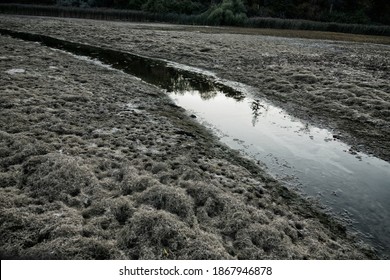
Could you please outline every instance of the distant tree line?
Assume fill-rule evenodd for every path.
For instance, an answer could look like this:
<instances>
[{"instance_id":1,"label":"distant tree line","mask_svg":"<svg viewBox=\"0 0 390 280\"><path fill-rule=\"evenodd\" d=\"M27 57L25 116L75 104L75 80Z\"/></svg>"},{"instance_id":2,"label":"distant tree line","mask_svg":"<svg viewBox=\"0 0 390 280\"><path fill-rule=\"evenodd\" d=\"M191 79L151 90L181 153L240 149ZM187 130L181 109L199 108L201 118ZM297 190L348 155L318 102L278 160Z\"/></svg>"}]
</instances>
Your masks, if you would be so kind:
<instances>
[{"instance_id":1,"label":"distant tree line","mask_svg":"<svg viewBox=\"0 0 390 280\"><path fill-rule=\"evenodd\" d=\"M390 0L7 0L3 2L13 3L30 4L39 4L78 7L104 7L137 10L148 12L165 14L169 13L189 15L199 15L208 19L208 21L217 24L235 24L244 21L248 17L269 17L291 19L302 19L318 21L346 23L373 24L372 23L390 24Z\"/></svg>"}]
</instances>

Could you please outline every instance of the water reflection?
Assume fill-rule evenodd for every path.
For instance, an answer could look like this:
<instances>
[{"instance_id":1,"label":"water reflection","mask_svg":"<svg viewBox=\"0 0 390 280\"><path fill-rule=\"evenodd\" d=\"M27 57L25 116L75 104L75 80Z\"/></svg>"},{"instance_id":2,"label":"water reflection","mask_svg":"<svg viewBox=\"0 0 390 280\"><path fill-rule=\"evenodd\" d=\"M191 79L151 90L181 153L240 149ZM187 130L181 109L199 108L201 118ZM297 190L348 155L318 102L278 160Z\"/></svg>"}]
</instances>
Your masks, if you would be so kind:
<instances>
[{"instance_id":1,"label":"water reflection","mask_svg":"<svg viewBox=\"0 0 390 280\"><path fill-rule=\"evenodd\" d=\"M266 112L267 110L266 106L262 105L260 101L255 99L256 100L253 100L250 106L250 107L252 111L253 118L252 119L252 123L253 127L255 127L257 122L258 122L258 117L262 114L261 110L264 109Z\"/></svg>"}]
</instances>

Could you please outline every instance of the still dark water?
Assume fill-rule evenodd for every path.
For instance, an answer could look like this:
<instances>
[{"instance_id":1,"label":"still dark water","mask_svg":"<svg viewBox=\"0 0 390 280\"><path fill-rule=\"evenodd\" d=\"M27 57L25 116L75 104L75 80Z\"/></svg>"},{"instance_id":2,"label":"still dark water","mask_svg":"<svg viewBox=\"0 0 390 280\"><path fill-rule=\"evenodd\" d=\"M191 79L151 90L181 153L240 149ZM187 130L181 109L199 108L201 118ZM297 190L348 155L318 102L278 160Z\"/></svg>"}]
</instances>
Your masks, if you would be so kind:
<instances>
[{"instance_id":1,"label":"still dark water","mask_svg":"<svg viewBox=\"0 0 390 280\"><path fill-rule=\"evenodd\" d=\"M344 222L351 229L359 233L364 240L371 244L385 257L390 255L390 163L361 153L355 154L348 153L349 146L334 139L332 133L293 118L281 109L264 100L253 98L256 89L241 84L219 79L210 72L178 64L136 55L129 53L69 42L45 36L0 29L0 34L8 35L26 40L39 42L44 45L71 53L80 59L121 70L166 90L167 94L180 106L195 114L200 122L214 131L224 143L234 149L240 150L242 154L256 160L271 174L285 184L307 196L313 197Z\"/></svg>"}]
</instances>

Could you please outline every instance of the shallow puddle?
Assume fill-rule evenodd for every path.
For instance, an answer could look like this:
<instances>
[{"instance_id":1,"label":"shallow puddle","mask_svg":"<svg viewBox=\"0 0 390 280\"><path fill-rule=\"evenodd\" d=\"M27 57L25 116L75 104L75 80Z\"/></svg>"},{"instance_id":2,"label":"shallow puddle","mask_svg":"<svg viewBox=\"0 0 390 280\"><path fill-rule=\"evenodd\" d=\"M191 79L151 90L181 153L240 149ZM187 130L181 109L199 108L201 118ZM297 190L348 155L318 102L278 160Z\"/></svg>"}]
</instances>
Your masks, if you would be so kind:
<instances>
[{"instance_id":1,"label":"shallow puddle","mask_svg":"<svg viewBox=\"0 0 390 280\"><path fill-rule=\"evenodd\" d=\"M380 159L351 151L349 146L337 140L331 132L312 126L290 116L282 110L265 101L251 98L254 89L241 84L219 79L209 72L166 61L153 59L123 52L64 41L46 36L36 35L0 29L0 33L27 40L36 41L48 46L75 54L80 59L91 59L96 63L118 69L164 89L176 103L197 116L198 120L214 131L224 143L256 161L271 174L284 183L308 196L314 197L331 212L336 214L351 228L361 233L364 238L382 253L390 256L390 164Z\"/></svg>"}]
</instances>

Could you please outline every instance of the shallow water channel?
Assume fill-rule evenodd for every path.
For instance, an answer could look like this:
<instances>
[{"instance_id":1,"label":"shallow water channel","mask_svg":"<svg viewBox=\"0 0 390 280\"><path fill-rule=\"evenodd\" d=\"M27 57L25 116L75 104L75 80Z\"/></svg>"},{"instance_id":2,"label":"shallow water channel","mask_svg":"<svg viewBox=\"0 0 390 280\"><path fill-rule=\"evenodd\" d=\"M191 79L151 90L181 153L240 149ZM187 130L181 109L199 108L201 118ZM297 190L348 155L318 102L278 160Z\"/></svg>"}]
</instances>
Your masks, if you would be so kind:
<instances>
[{"instance_id":1,"label":"shallow water channel","mask_svg":"<svg viewBox=\"0 0 390 280\"><path fill-rule=\"evenodd\" d=\"M339 141L330 131L318 128L290 116L281 109L264 100L253 98L256 89L241 84L220 79L209 72L175 63L140 56L129 53L69 42L45 36L0 29L0 34L9 35L26 40L39 42L47 46L69 52L81 59L118 69L164 89L177 104L197 116L198 120L217 134L222 142L234 149L240 150L244 156L250 157L280 181L303 194L319 201L330 213L335 214L351 229L358 232L363 238L374 246L385 257L390 257L390 163L371 156L351 151L349 146Z\"/></svg>"}]
</instances>

